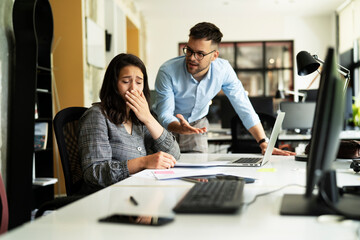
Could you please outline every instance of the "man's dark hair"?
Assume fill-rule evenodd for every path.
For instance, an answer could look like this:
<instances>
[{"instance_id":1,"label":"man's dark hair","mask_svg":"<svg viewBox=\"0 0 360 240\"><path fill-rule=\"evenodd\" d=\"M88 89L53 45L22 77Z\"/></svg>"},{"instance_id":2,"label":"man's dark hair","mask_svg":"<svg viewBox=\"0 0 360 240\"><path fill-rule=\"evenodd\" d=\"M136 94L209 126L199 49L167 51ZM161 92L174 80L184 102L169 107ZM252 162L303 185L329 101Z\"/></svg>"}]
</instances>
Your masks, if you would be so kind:
<instances>
[{"instance_id":1,"label":"man's dark hair","mask_svg":"<svg viewBox=\"0 0 360 240\"><path fill-rule=\"evenodd\" d=\"M131 54L126 54L122 53L114 57L109 64L106 70L102 86L100 92L101 105L102 109L111 122L115 124L120 124L127 120L126 117L126 104L119 92L117 86L118 82L119 74L122 69L127 66L135 66L139 68L143 74L144 88L143 93L149 105L150 99L150 92L148 82L148 78L145 66L144 64L138 57ZM142 124L138 119L135 114L131 109L129 117L133 123L137 125Z\"/></svg>"},{"instance_id":2,"label":"man's dark hair","mask_svg":"<svg viewBox=\"0 0 360 240\"><path fill-rule=\"evenodd\" d=\"M191 37L195 39L201 39L206 38L204 39L211 40L213 44L218 44L220 43L223 36L223 34L221 33L219 28L213 24L208 22L202 22L197 24L189 30L191 31L190 32L189 37Z\"/></svg>"}]
</instances>

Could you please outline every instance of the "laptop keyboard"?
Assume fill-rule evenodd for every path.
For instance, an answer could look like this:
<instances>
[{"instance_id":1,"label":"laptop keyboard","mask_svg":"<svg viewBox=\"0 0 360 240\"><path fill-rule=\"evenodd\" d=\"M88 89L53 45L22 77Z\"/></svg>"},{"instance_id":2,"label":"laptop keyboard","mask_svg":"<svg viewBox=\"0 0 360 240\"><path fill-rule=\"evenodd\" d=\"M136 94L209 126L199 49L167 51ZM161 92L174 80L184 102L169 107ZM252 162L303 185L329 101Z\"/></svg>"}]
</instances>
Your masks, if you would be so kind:
<instances>
[{"instance_id":1,"label":"laptop keyboard","mask_svg":"<svg viewBox=\"0 0 360 240\"><path fill-rule=\"evenodd\" d=\"M177 213L233 213L239 209L242 203L242 196L244 184L244 181L240 179L241 180L219 180L207 182L202 182L196 183L179 203L175 207L173 210Z\"/></svg>"},{"instance_id":2,"label":"laptop keyboard","mask_svg":"<svg viewBox=\"0 0 360 240\"><path fill-rule=\"evenodd\" d=\"M233 162L234 163L256 163L262 159L263 158L252 158L248 157L250 158L241 158Z\"/></svg>"}]
</instances>

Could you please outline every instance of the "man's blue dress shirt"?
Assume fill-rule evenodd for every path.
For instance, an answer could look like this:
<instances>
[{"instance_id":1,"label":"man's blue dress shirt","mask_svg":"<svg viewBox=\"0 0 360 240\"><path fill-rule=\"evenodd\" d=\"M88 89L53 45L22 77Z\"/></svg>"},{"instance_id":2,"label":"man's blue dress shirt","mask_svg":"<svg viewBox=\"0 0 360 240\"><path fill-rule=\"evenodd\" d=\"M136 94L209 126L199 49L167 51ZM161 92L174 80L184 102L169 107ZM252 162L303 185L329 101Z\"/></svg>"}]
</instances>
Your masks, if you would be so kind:
<instances>
[{"instance_id":1,"label":"man's blue dress shirt","mask_svg":"<svg viewBox=\"0 0 360 240\"><path fill-rule=\"evenodd\" d=\"M209 109L209 103L218 93L222 89L226 95L245 126L247 130L260 122L259 118L252 106L240 80L237 77L235 72L227 60L218 58L212 61L208 72L200 82L193 78L191 74L187 71L184 56L180 56L169 60L162 65L159 70L156 78L155 89L157 93L156 100L156 106L155 110L160 122L166 129L171 122L179 120L174 116L180 113L190 123L205 117L208 113Z\"/></svg>"}]
</instances>

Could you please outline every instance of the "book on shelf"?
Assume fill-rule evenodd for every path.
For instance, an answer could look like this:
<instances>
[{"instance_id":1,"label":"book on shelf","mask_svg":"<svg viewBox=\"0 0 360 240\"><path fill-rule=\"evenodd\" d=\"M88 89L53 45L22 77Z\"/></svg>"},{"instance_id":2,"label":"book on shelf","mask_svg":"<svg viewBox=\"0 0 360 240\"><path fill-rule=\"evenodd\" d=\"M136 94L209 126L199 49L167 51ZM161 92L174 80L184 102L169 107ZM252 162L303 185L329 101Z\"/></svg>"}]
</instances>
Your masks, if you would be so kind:
<instances>
[{"instance_id":1,"label":"book on shelf","mask_svg":"<svg viewBox=\"0 0 360 240\"><path fill-rule=\"evenodd\" d=\"M35 103L35 113L34 118L37 119L38 119L39 116L38 113L37 103Z\"/></svg>"},{"instance_id":2,"label":"book on shelf","mask_svg":"<svg viewBox=\"0 0 360 240\"><path fill-rule=\"evenodd\" d=\"M57 178L43 177L36 177L36 172L35 167L36 169L35 158L35 153L33 153L33 159L32 176L32 181L33 185L42 186L52 185L58 182L58 180Z\"/></svg>"},{"instance_id":3,"label":"book on shelf","mask_svg":"<svg viewBox=\"0 0 360 240\"><path fill-rule=\"evenodd\" d=\"M48 134L48 123L46 122L37 122L36 124L35 122L34 139L34 148L35 150L46 149Z\"/></svg>"},{"instance_id":4,"label":"book on shelf","mask_svg":"<svg viewBox=\"0 0 360 240\"><path fill-rule=\"evenodd\" d=\"M44 186L50 185L54 184L58 182L58 179L56 178L33 178L33 185Z\"/></svg>"},{"instance_id":5,"label":"book on shelf","mask_svg":"<svg viewBox=\"0 0 360 240\"><path fill-rule=\"evenodd\" d=\"M38 92L49 93L49 90L45 89L38 88L36 89Z\"/></svg>"}]
</instances>

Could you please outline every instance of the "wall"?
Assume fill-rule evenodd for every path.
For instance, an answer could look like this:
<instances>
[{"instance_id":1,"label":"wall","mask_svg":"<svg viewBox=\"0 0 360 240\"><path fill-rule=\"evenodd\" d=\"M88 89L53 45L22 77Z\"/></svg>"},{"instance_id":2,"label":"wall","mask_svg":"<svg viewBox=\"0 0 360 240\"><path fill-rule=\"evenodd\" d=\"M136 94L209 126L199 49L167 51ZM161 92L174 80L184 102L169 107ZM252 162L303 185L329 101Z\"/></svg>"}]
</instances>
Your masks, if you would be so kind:
<instances>
[{"instance_id":1,"label":"wall","mask_svg":"<svg viewBox=\"0 0 360 240\"><path fill-rule=\"evenodd\" d=\"M84 106L84 46L84 26L83 1L61 0L63 1L49 0L52 9L54 22L54 33L52 50L53 56L53 115L65 108L72 106ZM56 142L54 140L54 176L58 178L59 182L55 186L55 193L65 193L64 179Z\"/></svg>"},{"instance_id":2,"label":"wall","mask_svg":"<svg viewBox=\"0 0 360 240\"><path fill-rule=\"evenodd\" d=\"M87 107L91 106L92 103L99 101L98 98L99 89L101 88L101 81L103 77L105 70L104 68L99 68L89 64L85 56L84 63L84 74L85 72L84 80L84 105ZM105 19L104 15L105 1L103 0L86 0L84 5L85 9L85 18L89 18L92 20L105 31L105 23L104 24ZM85 30L84 47L85 55L86 57L87 45L87 35ZM105 32L104 33L104 39L105 37Z\"/></svg>"},{"instance_id":3,"label":"wall","mask_svg":"<svg viewBox=\"0 0 360 240\"><path fill-rule=\"evenodd\" d=\"M294 57L300 50L306 50L313 54L317 53L319 57L325 58L326 48L329 46L335 46L335 17L332 15L326 16L306 17L299 17L271 15L260 17L256 15L252 17L233 16L213 16L210 14L208 19L192 17L184 18L169 18L165 21L161 17L146 18L147 48L146 52L148 61L147 64L150 82L150 88L153 89L156 75L161 64L165 61L178 55L178 42L187 42L190 27L201 21L207 21L212 22L220 28L224 36L223 41L271 40L294 40ZM299 77L295 74L295 89L305 88L310 82L314 76ZM317 88L317 82L311 88Z\"/></svg>"},{"instance_id":4,"label":"wall","mask_svg":"<svg viewBox=\"0 0 360 240\"><path fill-rule=\"evenodd\" d=\"M53 54L53 69L54 85L56 92L53 94L55 98L54 115L61 109L72 106L83 106L84 102L84 48L84 26L83 1L61 0L63 1L49 0L52 8L54 23L54 31L53 46L52 50Z\"/></svg>"},{"instance_id":5,"label":"wall","mask_svg":"<svg viewBox=\"0 0 360 240\"><path fill-rule=\"evenodd\" d=\"M354 41L360 38L360 0L353 0L348 2L348 4L343 5L343 7L339 9L339 29L340 27L339 36L339 52L342 53L354 47Z\"/></svg>"},{"instance_id":6,"label":"wall","mask_svg":"<svg viewBox=\"0 0 360 240\"><path fill-rule=\"evenodd\" d=\"M338 9L339 15L339 53L343 53L353 48L354 48L354 61L355 63L359 62L360 58L359 54L360 50L359 51L360 45L360 0L354 0L350 1L347 1L343 6ZM354 93L355 96L360 96L360 71L359 67L355 68L352 83L353 83Z\"/></svg>"},{"instance_id":7,"label":"wall","mask_svg":"<svg viewBox=\"0 0 360 240\"><path fill-rule=\"evenodd\" d=\"M126 44L127 46L126 37L126 23L126 16L124 12L114 1L110 0L105 0L105 28L111 36L111 40L110 49L106 54L106 62L109 63L113 57L117 54L122 52L126 52Z\"/></svg>"},{"instance_id":8,"label":"wall","mask_svg":"<svg viewBox=\"0 0 360 240\"><path fill-rule=\"evenodd\" d=\"M85 18L87 17L94 21L98 26L112 34L111 51L106 53L106 65L117 53L126 52L126 18L131 19L135 26L141 29L141 18L132 5L130 0L83 0L79 1L63 0L62 1L50 0L53 11L55 26L53 54L54 56L54 71L59 99L59 110L71 106L85 106L89 107L94 102L99 101L98 96L106 66L104 68L95 67L87 63L86 56L86 29Z\"/></svg>"},{"instance_id":9,"label":"wall","mask_svg":"<svg viewBox=\"0 0 360 240\"><path fill-rule=\"evenodd\" d=\"M8 122L8 112L9 84L11 81L13 74L13 67L12 63L14 59L14 42L12 22L12 14L13 0L1 0L0 3L0 130L1 128L0 137L0 169L3 181L6 185L6 168L7 154Z\"/></svg>"},{"instance_id":10,"label":"wall","mask_svg":"<svg viewBox=\"0 0 360 240\"><path fill-rule=\"evenodd\" d=\"M130 53L135 55L136 56L140 56L139 41L139 30L133 23L129 18L126 18L127 26L127 31L126 36L127 34L127 53Z\"/></svg>"},{"instance_id":11,"label":"wall","mask_svg":"<svg viewBox=\"0 0 360 240\"><path fill-rule=\"evenodd\" d=\"M113 57L120 53L127 52L128 42L127 33L129 29L126 27L128 26L127 21L131 22L133 28L142 29L141 16L133 4L132 0L85 0L85 16L90 18L103 29L108 31L112 36L110 51L105 53L105 60L106 58L105 68L100 68L92 66L85 61L84 94L84 106L90 106L94 102L100 101L99 97L99 93L106 67ZM137 55L142 57L141 48L137 51ZM86 41L84 46L86 49Z\"/></svg>"},{"instance_id":12,"label":"wall","mask_svg":"<svg viewBox=\"0 0 360 240\"><path fill-rule=\"evenodd\" d=\"M99 101L99 93L106 67L110 60L116 55L122 52L126 52L126 19L129 18L136 27L141 30L141 17L132 4L131 0L80 0L75 1L71 0L49 0L53 11L54 23L53 58L53 64L54 86L56 86L54 97L54 114L67 107L74 106L81 106L90 107L93 102ZM97 24L100 28L104 29L104 39L106 29L112 35L110 52L105 52L105 68L95 67L87 62L87 49L86 18L89 18ZM54 157L55 174L59 179L59 184L56 185L56 193L64 194L65 190L62 170L58 153Z\"/></svg>"}]
</instances>

